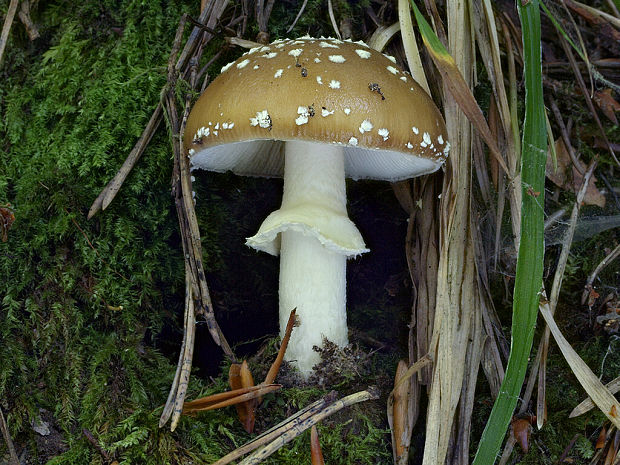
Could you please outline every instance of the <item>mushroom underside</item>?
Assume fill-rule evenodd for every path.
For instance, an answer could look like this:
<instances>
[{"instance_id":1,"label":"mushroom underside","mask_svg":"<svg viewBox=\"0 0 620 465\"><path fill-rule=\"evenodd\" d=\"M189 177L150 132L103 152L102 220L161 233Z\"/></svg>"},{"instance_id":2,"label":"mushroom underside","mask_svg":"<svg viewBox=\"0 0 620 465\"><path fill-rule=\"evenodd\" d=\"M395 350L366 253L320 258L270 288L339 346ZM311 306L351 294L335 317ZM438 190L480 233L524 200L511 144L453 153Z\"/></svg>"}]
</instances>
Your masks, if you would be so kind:
<instances>
[{"instance_id":1,"label":"mushroom underside","mask_svg":"<svg viewBox=\"0 0 620 465\"><path fill-rule=\"evenodd\" d=\"M284 172L285 145L288 141L265 139L254 139L213 146L195 154L191 159L192 169L205 169L217 172L224 172L231 171L239 175L274 177L282 176ZM344 167L345 175L355 180L364 179L374 179L395 182L431 173L435 171L442 165L442 161L419 157L395 151L352 146L334 143L330 144L302 141L307 144L315 144L323 147L330 146L342 149L344 156Z\"/></svg>"}]
</instances>

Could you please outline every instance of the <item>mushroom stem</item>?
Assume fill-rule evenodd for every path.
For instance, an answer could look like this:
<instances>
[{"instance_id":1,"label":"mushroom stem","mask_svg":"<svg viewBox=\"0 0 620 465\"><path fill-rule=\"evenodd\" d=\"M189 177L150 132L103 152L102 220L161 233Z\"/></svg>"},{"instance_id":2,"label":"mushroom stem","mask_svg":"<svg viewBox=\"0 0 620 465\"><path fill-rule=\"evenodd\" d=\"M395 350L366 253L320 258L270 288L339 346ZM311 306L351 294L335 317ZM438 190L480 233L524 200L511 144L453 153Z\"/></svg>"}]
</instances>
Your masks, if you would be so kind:
<instances>
[{"instance_id":1,"label":"mushroom stem","mask_svg":"<svg viewBox=\"0 0 620 465\"><path fill-rule=\"evenodd\" d=\"M309 376L313 367L319 360L319 354L311 348L322 345L323 337L340 346L347 345L346 282L346 258L367 252L362 236L348 216L343 153L342 147L301 141L287 141L285 146L284 175L284 192L282 196L282 207L269 215L255 235L247 240L248 246L276 255L280 254L280 328L283 336L291 309L297 308L298 327L293 331L286 353L286 360L294 361L305 379Z\"/></svg>"},{"instance_id":2,"label":"mushroom stem","mask_svg":"<svg viewBox=\"0 0 620 465\"><path fill-rule=\"evenodd\" d=\"M280 328L285 329L290 310L296 307L299 326L293 331L286 354L287 360L295 360L298 368L304 377L308 376L319 359L319 354L312 350L313 346L321 346L323 337L340 346L348 344L346 316L346 255L333 244L327 244L323 232L313 228L315 215L347 217L343 147L329 146L297 141L286 142L285 151L284 191L281 210L293 210L299 215L308 216L300 231L294 224L281 233L280 266Z\"/></svg>"}]
</instances>

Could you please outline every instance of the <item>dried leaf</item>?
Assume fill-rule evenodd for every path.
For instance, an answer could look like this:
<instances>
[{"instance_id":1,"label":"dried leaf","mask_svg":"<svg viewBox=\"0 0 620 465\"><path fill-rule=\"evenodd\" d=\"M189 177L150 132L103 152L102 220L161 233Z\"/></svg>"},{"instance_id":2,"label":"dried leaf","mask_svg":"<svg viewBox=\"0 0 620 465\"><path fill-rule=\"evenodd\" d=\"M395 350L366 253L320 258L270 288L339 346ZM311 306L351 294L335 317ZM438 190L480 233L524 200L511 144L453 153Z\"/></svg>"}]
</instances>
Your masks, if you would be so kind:
<instances>
[{"instance_id":1,"label":"dried leaf","mask_svg":"<svg viewBox=\"0 0 620 465\"><path fill-rule=\"evenodd\" d=\"M511 424L512 434L515 439L520 446L524 453L527 453L529 449L529 439L532 427L531 423L526 419L520 418L518 419L514 419Z\"/></svg>"},{"instance_id":2,"label":"dried leaf","mask_svg":"<svg viewBox=\"0 0 620 465\"><path fill-rule=\"evenodd\" d=\"M236 390L242 388L241 381L240 372L241 364L232 363L229 369L229 384L232 390Z\"/></svg>"},{"instance_id":3,"label":"dried leaf","mask_svg":"<svg viewBox=\"0 0 620 465\"><path fill-rule=\"evenodd\" d=\"M8 231L11 227L15 219L13 211L10 207L10 204L0 207L0 240L5 243L8 239Z\"/></svg>"},{"instance_id":4,"label":"dried leaf","mask_svg":"<svg viewBox=\"0 0 620 465\"><path fill-rule=\"evenodd\" d=\"M506 173L510 173L506 164L481 110L469 86L458 67L454 59L437 37L415 4L411 2L421 35L424 43L435 65L439 71L452 97L477 131L488 147L493 157Z\"/></svg>"},{"instance_id":5,"label":"dried leaf","mask_svg":"<svg viewBox=\"0 0 620 465\"><path fill-rule=\"evenodd\" d=\"M555 143L557 166L557 171L554 167L553 162L549 151L547 157L546 172L547 178L559 187L576 194L579 190L583 181L583 177L579 170L574 166L563 140L560 137ZM595 205L602 208L605 204L605 197L596 187L594 182L590 182L584 198L584 203L588 205ZM580 168L582 172L586 171L582 164ZM594 175L590 181L596 181Z\"/></svg>"},{"instance_id":6,"label":"dried leaf","mask_svg":"<svg viewBox=\"0 0 620 465\"><path fill-rule=\"evenodd\" d=\"M255 420L255 411L257 403L256 398L236 406L239 418L245 430L249 433L253 431ZM244 360L241 365L239 371L239 376L242 388L254 387L254 382L246 360Z\"/></svg>"},{"instance_id":7,"label":"dried leaf","mask_svg":"<svg viewBox=\"0 0 620 465\"><path fill-rule=\"evenodd\" d=\"M404 392L406 400L409 400L409 389L411 376L418 372L423 368L431 363L431 357L427 354L407 369L405 361L400 361L397 367L397 372L395 376L394 388L388 397L387 408L387 416L392 435L392 443L393 455L395 464L407 464L407 454L398 455L397 448L397 443L406 444L407 450L411 439L411 429L414 422L414 418L410 416L406 406L404 410L404 420L395 418L402 413L396 413L396 405L403 401L397 401L397 397L402 397ZM406 427L396 426L396 423L409 425ZM396 433L397 429L405 433ZM399 440L395 439L398 434ZM396 458L400 457L401 462Z\"/></svg>"},{"instance_id":8,"label":"dried leaf","mask_svg":"<svg viewBox=\"0 0 620 465\"><path fill-rule=\"evenodd\" d=\"M606 428L603 425L600 432L596 442L595 449L601 449L605 446L606 442L607 432Z\"/></svg>"},{"instance_id":9,"label":"dried leaf","mask_svg":"<svg viewBox=\"0 0 620 465\"><path fill-rule=\"evenodd\" d=\"M613 465L617 463L615 460L619 450L620 442L620 430L616 430L613 440L609 440L609 448L603 465Z\"/></svg>"},{"instance_id":10,"label":"dried leaf","mask_svg":"<svg viewBox=\"0 0 620 465\"><path fill-rule=\"evenodd\" d=\"M599 107L605 116L616 125L619 125L618 120L615 113L620 111L620 103L612 97L612 91L609 87L601 91L595 91L593 99L594 101Z\"/></svg>"},{"instance_id":11,"label":"dried leaf","mask_svg":"<svg viewBox=\"0 0 620 465\"><path fill-rule=\"evenodd\" d=\"M311 465L323 465L325 464L318 436L317 428L314 424L311 429Z\"/></svg>"}]
</instances>

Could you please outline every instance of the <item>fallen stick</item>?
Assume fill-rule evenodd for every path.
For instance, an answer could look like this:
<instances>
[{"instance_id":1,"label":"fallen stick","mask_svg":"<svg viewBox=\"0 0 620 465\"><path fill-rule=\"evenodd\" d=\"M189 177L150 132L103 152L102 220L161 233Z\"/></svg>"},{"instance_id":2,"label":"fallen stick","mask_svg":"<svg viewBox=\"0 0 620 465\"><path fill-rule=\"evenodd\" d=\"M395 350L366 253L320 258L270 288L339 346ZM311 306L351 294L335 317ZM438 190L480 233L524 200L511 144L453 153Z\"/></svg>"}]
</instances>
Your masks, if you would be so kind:
<instances>
[{"instance_id":1,"label":"fallen stick","mask_svg":"<svg viewBox=\"0 0 620 465\"><path fill-rule=\"evenodd\" d=\"M290 428L271 442L255 452L240 462L239 465L254 465L261 462L286 444L294 439L320 421L344 408L360 402L371 400L375 400L379 398L379 394L377 388L369 388L368 390L355 393L334 402L323 409L314 415L301 422L301 423Z\"/></svg>"},{"instance_id":2,"label":"fallen stick","mask_svg":"<svg viewBox=\"0 0 620 465\"><path fill-rule=\"evenodd\" d=\"M183 414L187 414L200 411L207 411L239 404L265 395L276 390L280 389L283 385L274 384L269 385L261 385L238 389L219 394L222 395L228 395L228 397L215 402L213 400L209 401L205 399L200 399L190 402L184 404L183 410Z\"/></svg>"},{"instance_id":3,"label":"fallen stick","mask_svg":"<svg viewBox=\"0 0 620 465\"><path fill-rule=\"evenodd\" d=\"M137 142L119 170L113 178L101 192L90 207L88 215L88 219L92 218L96 213L107 208L114 199L122 186L126 178L140 158L158 127L162 119L162 106L160 102L156 108Z\"/></svg>"},{"instance_id":4,"label":"fallen stick","mask_svg":"<svg viewBox=\"0 0 620 465\"><path fill-rule=\"evenodd\" d=\"M19 459L18 457L8 430L7 424L6 424L2 410L0 409L0 430L1 430L8 448L10 457L10 465L20 465Z\"/></svg>"},{"instance_id":5,"label":"fallen stick","mask_svg":"<svg viewBox=\"0 0 620 465\"><path fill-rule=\"evenodd\" d=\"M225 465L250 452L270 442L281 434L293 425L299 424L319 411L328 403L333 401L333 394L329 395L313 403L276 425L253 440L236 449L212 464L213 465Z\"/></svg>"},{"instance_id":6,"label":"fallen stick","mask_svg":"<svg viewBox=\"0 0 620 465\"><path fill-rule=\"evenodd\" d=\"M378 399L379 395L377 388L372 387L367 390L355 393L330 403L324 407L325 401L313 404L313 407L302 414L297 414L281 423L279 427L271 430L255 440L228 454L211 465L225 465L245 454L263 445L264 446L240 462L239 465L246 465L257 464L297 437L320 421L344 408L360 402Z\"/></svg>"},{"instance_id":7,"label":"fallen stick","mask_svg":"<svg viewBox=\"0 0 620 465\"><path fill-rule=\"evenodd\" d=\"M19 2L19 0L11 0L4 23L2 31L0 35L0 63L1 63L11 27L16 13Z\"/></svg>"}]
</instances>

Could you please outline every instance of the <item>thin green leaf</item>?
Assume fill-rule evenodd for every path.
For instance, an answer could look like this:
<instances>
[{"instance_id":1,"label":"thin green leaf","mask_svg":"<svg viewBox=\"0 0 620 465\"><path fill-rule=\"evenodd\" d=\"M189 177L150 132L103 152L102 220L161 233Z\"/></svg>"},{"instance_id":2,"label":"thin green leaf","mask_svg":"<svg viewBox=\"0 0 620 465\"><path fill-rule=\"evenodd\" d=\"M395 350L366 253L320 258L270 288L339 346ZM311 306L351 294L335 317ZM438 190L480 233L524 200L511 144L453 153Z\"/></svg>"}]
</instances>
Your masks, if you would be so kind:
<instances>
[{"instance_id":1,"label":"thin green leaf","mask_svg":"<svg viewBox=\"0 0 620 465\"><path fill-rule=\"evenodd\" d=\"M542 1L540 4L545 13L549 18L556 29L573 48L584 62L588 63L588 60L584 53L582 49L577 46L566 32L562 26L552 13Z\"/></svg>"},{"instance_id":2,"label":"thin green leaf","mask_svg":"<svg viewBox=\"0 0 620 465\"><path fill-rule=\"evenodd\" d=\"M522 142L522 163L521 167L523 199L521 210L521 239L517 264L513 305L512 345L504 380L481 439L473 465L488 465L494 463L516 405L524 379L533 339L542 280L544 245L543 239L544 201L544 184L547 138L542 83L540 14L538 0L532 0L525 4L517 2L522 25L526 95L525 115Z\"/></svg>"}]
</instances>

